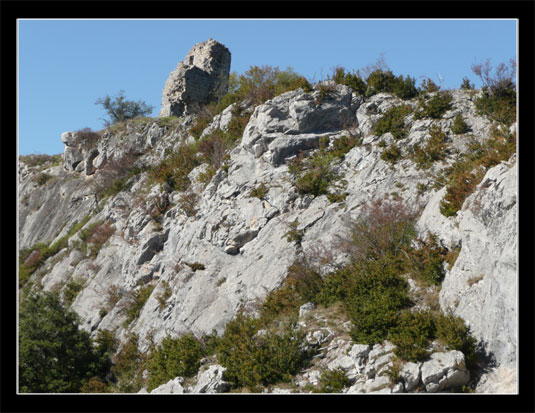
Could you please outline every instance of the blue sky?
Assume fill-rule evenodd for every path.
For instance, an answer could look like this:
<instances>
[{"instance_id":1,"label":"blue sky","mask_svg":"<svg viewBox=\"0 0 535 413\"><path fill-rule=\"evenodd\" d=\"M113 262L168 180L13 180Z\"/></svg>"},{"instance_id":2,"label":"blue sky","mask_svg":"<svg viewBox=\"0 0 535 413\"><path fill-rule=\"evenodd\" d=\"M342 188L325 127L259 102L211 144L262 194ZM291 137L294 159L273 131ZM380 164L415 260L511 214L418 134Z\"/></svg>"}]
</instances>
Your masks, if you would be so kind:
<instances>
[{"instance_id":1,"label":"blue sky","mask_svg":"<svg viewBox=\"0 0 535 413\"><path fill-rule=\"evenodd\" d=\"M490 59L494 65L516 59L517 25L516 20L18 20L18 75L19 153L23 155L35 153L59 154L65 150L60 138L62 132L78 130L87 127L97 130L103 129L104 109L94 104L97 99L123 90L129 100L142 100L155 107L151 116L157 116L160 109L162 89L170 73L195 44L212 37L228 47L232 55L231 70L240 74L255 65L277 66L282 69L289 67L313 81L325 79L337 65L352 71L373 64L382 55L393 73L414 76L418 84L424 75L446 88L458 88L466 75L479 88L480 82L471 72L471 65Z\"/></svg>"}]
</instances>

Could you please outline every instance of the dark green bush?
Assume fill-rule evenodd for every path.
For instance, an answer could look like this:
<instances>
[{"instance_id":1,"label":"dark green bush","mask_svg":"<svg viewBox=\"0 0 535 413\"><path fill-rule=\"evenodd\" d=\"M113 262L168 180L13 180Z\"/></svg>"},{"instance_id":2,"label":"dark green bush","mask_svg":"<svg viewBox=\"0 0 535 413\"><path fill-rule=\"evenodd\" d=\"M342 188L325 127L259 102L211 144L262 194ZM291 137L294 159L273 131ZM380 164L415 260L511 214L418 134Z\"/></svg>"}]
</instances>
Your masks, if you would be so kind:
<instances>
[{"instance_id":1,"label":"dark green bush","mask_svg":"<svg viewBox=\"0 0 535 413\"><path fill-rule=\"evenodd\" d=\"M325 393L339 393L346 387L351 386L351 381L346 375L344 371L340 368L332 370L328 369L322 373L320 381L321 386L320 388L320 392Z\"/></svg>"},{"instance_id":2,"label":"dark green bush","mask_svg":"<svg viewBox=\"0 0 535 413\"><path fill-rule=\"evenodd\" d=\"M350 289L344 303L347 314L353 324L350 334L352 339L357 343L374 344L381 342L386 339L390 330L397 325L399 311L409 306L410 302L408 295L408 286L406 282L399 274L399 269L390 257L386 257L380 260L362 263L359 269L353 271Z\"/></svg>"},{"instance_id":3,"label":"dark green bush","mask_svg":"<svg viewBox=\"0 0 535 413\"><path fill-rule=\"evenodd\" d=\"M263 335L257 336L261 321L239 313L236 318L227 324L225 331L217 346L217 357L220 364L227 368L224 375L225 379L229 381L233 387L248 387L254 390L259 384L266 385L288 380L305 366L309 357L308 352L304 351L304 333L297 329L294 323L287 324L283 332L279 334L267 330Z\"/></svg>"},{"instance_id":4,"label":"dark green bush","mask_svg":"<svg viewBox=\"0 0 535 413\"><path fill-rule=\"evenodd\" d=\"M446 193L440 204L440 210L443 215L448 217L456 215L461 208L466 198L473 193L476 187L481 181L484 175L484 169L477 168L472 171L467 170L454 177L451 183L447 188Z\"/></svg>"},{"instance_id":5,"label":"dark green bush","mask_svg":"<svg viewBox=\"0 0 535 413\"><path fill-rule=\"evenodd\" d=\"M410 105L403 105L394 107L386 112L377 122L374 126L374 131L375 135L380 136L388 132L392 134L395 139L402 139L406 137L408 132L405 123L405 117L414 111Z\"/></svg>"},{"instance_id":6,"label":"dark green bush","mask_svg":"<svg viewBox=\"0 0 535 413\"><path fill-rule=\"evenodd\" d=\"M110 366L109 353L109 346L104 342L94 346L88 333L80 328L80 320L76 313L66 309L61 302L57 293L44 292L40 294L30 294L20 303L19 322L19 381L20 391L24 393L53 393L78 392L91 377L99 377L103 379Z\"/></svg>"},{"instance_id":7,"label":"dark green bush","mask_svg":"<svg viewBox=\"0 0 535 413\"><path fill-rule=\"evenodd\" d=\"M396 82L396 78L393 73L389 70L378 69L373 71L366 79L367 87L366 96L371 96L378 93L384 92L388 92L392 93L394 89Z\"/></svg>"},{"instance_id":8,"label":"dark green bush","mask_svg":"<svg viewBox=\"0 0 535 413\"><path fill-rule=\"evenodd\" d=\"M451 349L463 352L464 353L468 369L474 368L477 361L476 346L476 339L471 335L470 328L467 326L462 318L455 316L451 313L446 314L440 313L435 320L436 328L436 337Z\"/></svg>"},{"instance_id":9,"label":"dark green bush","mask_svg":"<svg viewBox=\"0 0 535 413\"><path fill-rule=\"evenodd\" d=\"M464 120L462 116L463 115L458 114L454 119L453 125L452 125L451 129L452 133L456 134L457 135L466 133L471 130Z\"/></svg>"},{"instance_id":10,"label":"dark green bush","mask_svg":"<svg viewBox=\"0 0 535 413\"><path fill-rule=\"evenodd\" d=\"M293 222L289 223L289 228L288 232L285 233L285 236L288 242L294 242L296 246L300 246L304 235L304 229L302 229L298 230L297 228L299 224L297 217Z\"/></svg>"},{"instance_id":11,"label":"dark green bush","mask_svg":"<svg viewBox=\"0 0 535 413\"><path fill-rule=\"evenodd\" d=\"M200 361L203 356L203 350L200 341L191 334L187 334L177 338L165 337L161 343L150 355L147 364L147 370L149 371L148 392L162 384L178 376L187 377L194 376L198 372L200 365Z\"/></svg>"},{"instance_id":12,"label":"dark green bush","mask_svg":"<svg viewBox=\"0 0 535 413\"><path fill-rule=\"evenodd\" d=\"M177 151L173 153L149 171L149 177L158 183L162 183L166 182L173 190L183 191L187 189L191 183L188 177L189 174L193 169L201 164L201 160L196 155L198 151L198 141L192 144L180 146Z\"/></svg>"},{"instance_id":13,"label":"dark green bush","mask_svg":"<svg viewBox=\"0 0 535 413\"><path fill-rule=\"evenodd\" d=\"M462 81L462 83L460 87L461 90L473 90L474 88L474 86L470 81L468 77L464 77Z\"/></svg>"},{"instance_id":14,"label":"dark green bush","mask_svg":"<svg viewBox=\"0 0 535 413\"><path fill-rule=\"evenodd\" d=\"M394 85L393 91L395 95L402 99L410 99L418 95L418 90L415 85L415 79L408 76L405 79L402 75L398 76Z\"/></svg>"},{"instance_id":15,"label":"dark green bush","mask_svg":"<svg viewBox=\"0 0 535 413\"><path fill-rule=\"evenodd\" d=\"M420 119L425 117L435 119L441 119L444 113L451 108L452 95L448 92L437 92L431 99L427 101L421 100L417 109L415 113L415 119Z\"/></svg>"},{"instance_id":16,"label":"dark green bush","mask_svg":"<svg viewBox=\"0 0 535 413\"><path fill-rule=\"evenodd\" d=\"M391 329L388 335L388 339L396 346L395 353L400 359L413 362L422 361L428 357L427 348L430 342L434 338L435 330L434 320L431 313L422 311L413 312L409 311L403 311L398 318L397 325Z\"/></svg>"},{"instance_id":17,"label":"dark green bush","mask_svg":"<svg viewBox=\"0 0 535 413\"><path fill-rule=\"evenodd\" d=\"M263 199L268 192L269 192L269 188L263 183L260 183L257 187L252 190L250 194L250 197L255 197L261 199Z\"/></svg>"},{"instance_id":18,"label":"dark green bush","mask_svg":"<svg viewBox=\"0 0 535 413\"><path fill-rule=\"evenodd\" d=\"M366 84L365 82L358 73L346 73L344 68L338 67L340 68L336 68L332 78L337 84L345 85L349 87L359 95L364 95L366 91Z\"/></svg>"}]
</instances>

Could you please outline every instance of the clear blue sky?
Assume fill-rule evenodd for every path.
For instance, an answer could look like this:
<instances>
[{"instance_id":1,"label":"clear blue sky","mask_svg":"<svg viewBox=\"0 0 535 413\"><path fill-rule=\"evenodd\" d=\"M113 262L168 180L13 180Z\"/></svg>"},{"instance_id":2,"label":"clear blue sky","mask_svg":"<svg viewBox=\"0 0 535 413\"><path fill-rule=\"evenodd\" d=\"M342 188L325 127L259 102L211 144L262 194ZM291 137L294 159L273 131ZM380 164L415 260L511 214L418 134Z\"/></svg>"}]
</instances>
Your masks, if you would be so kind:
<instances>
[{"instance_id":1,"label":"clear blue sky","mask_svg":"<svg viewBox=\"0 0 535 413\"><path fill-rule=\"evenodd\" d=\"M282 69L289 67L313 81L323 80L337 65L352 71L374 63L382 55L395 75L410 75L420 82L421 76L428 76L445 88L458 88L466 75L479 88L480 82L471 72L471 65L490 59L494 65L516 59L517 25L516 20L18 20L18 67L19 153L23 155L35 153L59 154L65 150L60 138L62 132L89 127L96 131L103 128L104 109L94 104L97 99L124 90L127 99L144 101L155 107L151 116L157 116L160 110L162 89L170 73L196 43L213 38L228 47L232 55L231 70L240 74L255 65L277 66Z\"/></svg>"}]
</instances>

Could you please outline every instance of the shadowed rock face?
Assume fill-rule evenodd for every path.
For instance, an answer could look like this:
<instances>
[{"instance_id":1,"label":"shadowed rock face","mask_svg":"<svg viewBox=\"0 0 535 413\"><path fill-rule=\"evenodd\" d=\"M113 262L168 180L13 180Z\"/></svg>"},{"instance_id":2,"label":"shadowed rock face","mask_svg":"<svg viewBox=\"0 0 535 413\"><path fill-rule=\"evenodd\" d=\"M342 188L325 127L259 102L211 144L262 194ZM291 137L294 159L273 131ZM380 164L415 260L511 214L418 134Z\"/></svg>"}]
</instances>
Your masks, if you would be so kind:
<instances>
[{"instance_id":1,"label":"shadowed rock face","mask_svg":"<svg viewBox=\"0 0 535 413\"><path fill-rule=\"evenodd\" d=\"M226 91L230 69L231 55L228 49L223 44L211 39L194 46L187 55L183 62L179 62L178 66L170 75L165 85L162 96L162 106L159 117L188 115L198 112L202 106L223 95Z\"/></svg>"}]
</instances>

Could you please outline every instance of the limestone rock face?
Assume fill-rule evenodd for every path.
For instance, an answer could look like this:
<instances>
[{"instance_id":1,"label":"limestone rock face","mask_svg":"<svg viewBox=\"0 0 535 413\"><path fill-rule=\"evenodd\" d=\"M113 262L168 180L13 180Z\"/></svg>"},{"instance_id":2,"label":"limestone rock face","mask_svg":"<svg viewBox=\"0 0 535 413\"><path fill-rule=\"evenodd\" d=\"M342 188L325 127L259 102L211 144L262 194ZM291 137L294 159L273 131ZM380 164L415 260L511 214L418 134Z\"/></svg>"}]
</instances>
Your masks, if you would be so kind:
<instances>
[{"instance_id":1,"label":"limestone rock face","mask_svg":"<svg viewBox=\"0 0 535 413\"><path fill-rule=\"evenodd\" d=\"M225 93L230 71L231 55L228 49L223 44L211 39L194 46L186 56L183 62L179 62L178 66L170 75L165 85L162 96L162 106L159 117L172 116L179 116L191 114L198 112L202 106L206 104Z\"/></svg>"},{"instance_id":2,"label":"limestone rock face","mask_svg":"<svg viewBox=\"0 0 535 413\"><path fill-rule=\"evenodd\" d=\"M518 335L517 324L511 320L517 320L517 209L516 203L517 191L517 178L516 163L513 158L509 163L503 163L489 169L474 193L466 199L462 209L455 217L447 218L440 214L438 196L445 194L444 190L437 192L437 196L430 201L420 218L418 225L423 232L430 231L436 234L445 245L457 245L461 246L459 255L453 267L446 274L440 293L440 304L444 311L451 310L466 321L475 337L486 344L486 348L498 364L512 365L516 363L517 339Z\"/></svg>"},{"instance_id":3,"label":"limestone rock face","mask_svg":"<svg viewBox=\"0 0 535 413\"><path fill-rule=\"evenodd\" d=\"M244 132L242 143L244 147L258 158L264 153L269 162L277 166L283 163L285 159L296 154L300 151L317 148L321 137L328 137L342 131L355 129L357 124L355 113L361 101L352 95L351 89L343 85L334 84L329 86L329 92L322 98L319 90L309 94L300 89L282 94L256 108Z\"/></svg>"},{"instance_id":4,"label":"limestone rock face","mask_svg":"<svg viewBox=\"0 0 535 413\"><path fill-rule=\"evenodd\" d=\"M124 129L106 132L96 144L97 157L77 148L77 137L71 132L61 137L66 146L65 165L41 170L22 164L19 173L19 249L53 241L67 234L71 225L89 216L81 231L104 222L115 231L93 254L83 246L80 232L73 234L66 247L47 260L30 278L36 287L63 292L68 283L76 282L83 286L69 307L81 317L81 327L95 336L101 330L115 331L115 338L124 343L132 332L139 336L139 351L147 351L152 339L156 345L166 337L177 337L190 332L199 337L214 331L220 335L241 307L253 312L268 293L280 287L296 257L324 249L333 253L320 270L325 274L348 261L348 254L334 248L371 199L397 199L416 211L422 211L417 226L421 235L432 231L444 246L461 248L458 259L446 274L440 293L440 305L465 319L475 334L500 363L508 365L513 375L516 350L516 269L516 159L491 168L474 194L468 198L458 216L446 218L440 214L440 203L446 191L433 188L434 179L454 163L457 155L452 151L428 169L419 169L408 155L393 164L382 159L383 146L394 142L390 134L375 136L372 126L391 108L400 104L418 105L416 100L404 101L384 93L364 99L344 86L331 84L328 95L320 96L320 89L307 93L302 90L289 91L255 108L242 137L208 183L199 180L209 164L202 164L189 173L195 198L194 213L188 212L181 201L187 194L153 181L147 171L190 140L188 129L194 116L184 116L171 125L164 119L128 123ZM400 381L393 385L387 376L396 363L393 344L385 342L371 346L350 341L351 322L322 320L323 306L301 306L299 325L305 329L307 344L321 350L313 364L295 379L296 388L305 392L308 384L317 385L325 369L341 369L353 382L345 391L353 393L376 392L446 391L468 379L457 356L446 353L424 362L401 365ZM363 140L331 164L336 177L332 185L347 194L342 201L332 203L326 195L299 194L294 184L296 178L288 171L288 162L302 150L313 152L321 141L329 145L350 132ZM195 96L188 75L202 79L227 65L223 46L209 40L193 50L170 78L162 116L194 112L196 104L204 100ZM433 121L448 134L448 145L465 151L468 137L451 135L452 116L462 112L477 139L484 141L491 122L477 115L469 92L454 90L452 108L442 119ZM97 204L90 183L99 177L109 162L128 158L131 153L140 172L130 177L120 192ZM225 392L220 365L203 370L191 386L175 378L158 392ZM431 120L416 120L406 117L408 136L398 144L405 155L412 144L426 142ZM136 319L127 322L126 309L140 289L150 292ZM234 115L230 108L212 121L208 131L225 127ZM295 222L302 237L299 245L289 240L287 234ZM40 186L34 180L42 171L53 177ZM170 202L159 216L153 210L165 200ZM483 389L496 389L491 376ZM260 197L251 195L261 184L264 188ZM87 164L97 169L88 175Z\"/></svg>"}]
</instances>

